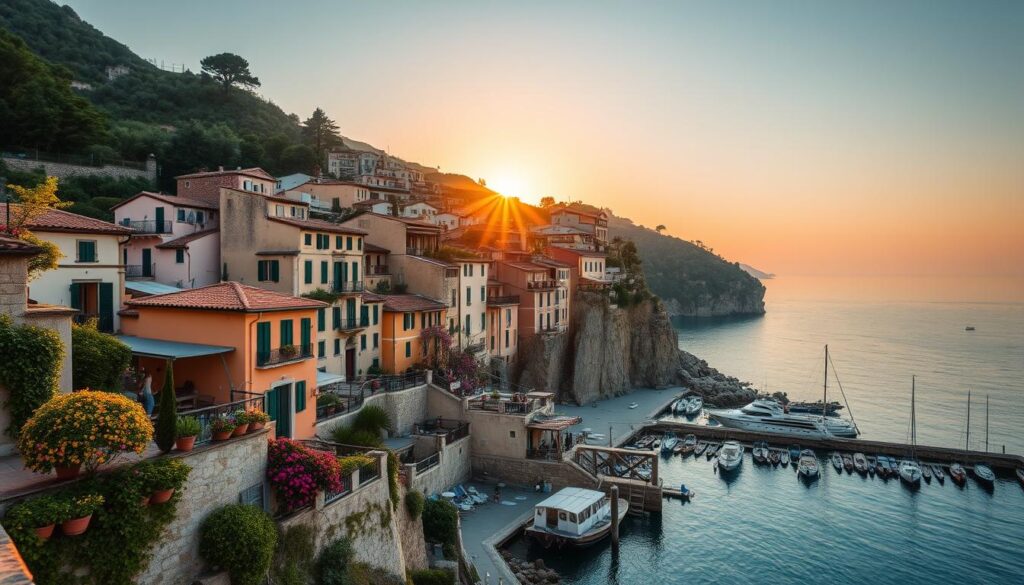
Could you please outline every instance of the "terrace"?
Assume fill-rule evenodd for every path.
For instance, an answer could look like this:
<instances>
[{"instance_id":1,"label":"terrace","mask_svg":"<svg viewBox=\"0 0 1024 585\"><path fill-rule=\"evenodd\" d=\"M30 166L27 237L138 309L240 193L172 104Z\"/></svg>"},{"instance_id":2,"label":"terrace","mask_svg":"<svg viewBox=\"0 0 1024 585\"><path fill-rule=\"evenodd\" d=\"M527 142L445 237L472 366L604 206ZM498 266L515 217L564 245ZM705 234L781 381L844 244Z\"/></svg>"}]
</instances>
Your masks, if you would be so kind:
<instances>
[{"instance_id":1,"label":"terrace","mask_svg":"<svg viewBox=\"0 0 1024 585\"><path fill-rule=\"evenodd\" d=\"M122 222L125 226L130 228L141 234L168 234L172 233L172 220L138 220L136 221L128 221Z\"/></svg>"},{"instance_id":2,"label":"terrace","mask_svg":"<svg viewBox=\"0 0 1024 585\"><path fill-rule=\"evenodd\" d=\"M318 423L349 413L361 407L365 399L380 392L394 392L425 385L426 381L426 374L422 372L414 372L399 376L388 376L352 382L335 382L319 386L317 402L316 421Z\"/></svg>"},{"instance_id":3,"label":"terrace","mask_svg":"<svg viewBox=\"0 0 1024 585\"><path fill-rule=\"evenodd\" d=\"M486 301L489 306L499 306L520 305L520 295L507 295L505 296L498 296L488 297Z\"/></svg>"},{"instance_id":4,"label":"terrace","mask_svg":"<svg viewBox=\"0 0 1024 585\"><path fill-rule=\"evenodd\" d=\"M313 357L312 345L297 346L291 345L287 345L278 348L263 352L257 352L256 368L265 368L272 367L288 363L309 359Z\"/></svg>"},{"instance_id":5,"label":"terrace","mask_svg":"<svg viewBox=\"0 0 1024 585\"><path fill-rule=\"evenodd\" d=\"M472 398L468 402L468 410L483 411L509 415L524 416L547 409L553 402L553 394L545 392L530 392L526 393L499 394L482 394Z\"/></svg>"},{"instance_id":6,"label":"terrace","mask_svg":"<svg viewBox=\"0 0 1024 585\"><path fill-rule=\"evenodd\" d=\"M413 425L413 435L424 436L444 437L447 445L469 435L470 423L458 420L447 419L439 417Z\"/></svg>"},{"instance_id":7,"label":"terrace","mask_svg":"<svg viewBox=\"0 0 1024 585\"><path fill-rule=\"evenodd\" d=\"M364 285L362 281L332 281L330 284L330 290L335 293L356 293L364 291Z\"/></svg>"},{"instance_id":8,"label":"terrace","mask_svg":"<svg viewBox=\"0 0 1024 585\"><path fill-rule=\"evenodd\" d=\"M155 277L155 263L149 263L151 264L131 265L125 265L125 274L126 278L150 278Z\"/></svg>"}]
</instances>

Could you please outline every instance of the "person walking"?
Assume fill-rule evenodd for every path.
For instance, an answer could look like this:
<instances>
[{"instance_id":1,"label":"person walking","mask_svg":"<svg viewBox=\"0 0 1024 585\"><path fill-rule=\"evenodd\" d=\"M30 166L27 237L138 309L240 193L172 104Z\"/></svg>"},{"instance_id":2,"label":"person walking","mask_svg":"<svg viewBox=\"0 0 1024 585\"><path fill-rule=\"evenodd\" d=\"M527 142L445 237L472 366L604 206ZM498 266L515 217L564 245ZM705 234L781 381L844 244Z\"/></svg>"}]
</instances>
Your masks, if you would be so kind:
<instances>
[{"instance_id":1,"label":"person walking","mask_svg":"<svg viewBox=\"0 0 1024 585\"><path fill-rule=\"evenodd\" d=\"M138 393L139 399L143 406L147 416L151 416L155 406L155 399L152 392L152 375L147 369L142 369L143 378L140 390Z\"/></svg>"}]
</instances>

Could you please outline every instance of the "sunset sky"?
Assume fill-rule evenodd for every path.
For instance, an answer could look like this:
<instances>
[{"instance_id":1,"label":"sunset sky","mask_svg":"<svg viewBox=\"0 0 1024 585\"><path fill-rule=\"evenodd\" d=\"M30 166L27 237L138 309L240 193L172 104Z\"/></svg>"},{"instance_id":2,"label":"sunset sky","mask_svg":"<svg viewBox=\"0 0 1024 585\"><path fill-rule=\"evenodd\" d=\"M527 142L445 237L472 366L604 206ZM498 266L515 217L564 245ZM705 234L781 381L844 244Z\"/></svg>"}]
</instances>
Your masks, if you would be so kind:
<instances>
[{"instance_id":1,"label":"sunset sky","mask_svg":"<svg viewBox=\"0 0 1024 585\"><path fill-rule=\"evenodd\" d=\"M144 57L197 67L201 57L227 50L245 56L263 83L261 94L304 118L318 105L336 120L345 135L372 143L406 159L487 180L488 185L531 202L546 194L605 206L646 226L665 224L673 235L707 242L725 256L780 274L1024 275L1024 2L712 2L513 2L161 1L67 0L84 19Z\"/></svg>"}]
</instances>

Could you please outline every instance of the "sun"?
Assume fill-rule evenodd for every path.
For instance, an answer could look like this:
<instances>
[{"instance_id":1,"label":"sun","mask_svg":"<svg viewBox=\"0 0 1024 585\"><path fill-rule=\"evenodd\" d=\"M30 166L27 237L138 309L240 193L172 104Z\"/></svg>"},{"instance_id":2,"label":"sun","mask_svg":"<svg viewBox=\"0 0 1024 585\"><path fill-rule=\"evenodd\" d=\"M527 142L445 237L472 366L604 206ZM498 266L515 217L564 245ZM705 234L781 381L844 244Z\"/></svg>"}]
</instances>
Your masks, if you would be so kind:
<instances>
[{"instance_id":1,"label":"sun","mask_svg":"<svg viewBox=\"0 0 1024 585\"><path fill-rule=\"evenodd\" d=\"M529 181L523 174L510 171L503 171L486 178L487 186L491 189L501 194L506 197L519 197L525 199L532 198L534 194Z\"/></svg>"}]
</instances>

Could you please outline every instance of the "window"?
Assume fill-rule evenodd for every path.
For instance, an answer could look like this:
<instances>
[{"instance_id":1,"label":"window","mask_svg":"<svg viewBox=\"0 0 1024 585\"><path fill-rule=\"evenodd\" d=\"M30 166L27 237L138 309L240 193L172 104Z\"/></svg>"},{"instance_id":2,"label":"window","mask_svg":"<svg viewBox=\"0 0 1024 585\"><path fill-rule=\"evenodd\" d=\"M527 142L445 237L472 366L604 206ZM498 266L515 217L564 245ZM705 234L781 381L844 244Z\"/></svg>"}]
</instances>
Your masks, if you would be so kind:
<instances>
[{"instance_id":1,"label":"window","mask_svg":"<svg viewBox=\"0 0 1024 585\"><path fill-rule=\"evenodd\" d=\"M280 346L293 345L293 321L289 319L280 321Z\"/></svg>"},{"instance_id":2,"label":"window","mask_svg":"<svg viewBox=\"0 0 1024 585\"><path fill-rule=\"evenodd\" d=\"M279 282L280 278L279 269L279 260L262 260L258 262L258 281L268 281Z\"/></svg>"},{"instance_id":3,"label":"window","mask_svg":"<svg viewBox=\"0 0 1024 585\"><path fill-rule=\"evenodd\" d=\"M322 332L326 330L326 308L319 308L317 314L317 327L319 332Z\"/></svg>"},{"instance_id":4,"label":"window","mask_svg":"<svg viewBox=\"0 0 1024 585\"><path fill-rule=\"evenodd\" d=\"M471 306L472 302L471 297L471 287L466 287L466 304L467 306Z\"/></svg>"},{"instance_id":5,"label":"window","mask_svg":"<svg viewBox=\"0 0 1024 585\"><path fill-rule=\"evenodd\" d=\"M300 322L300 339L302 352L303 356L312 354L311 338L312 320L309 318L302 318Z\"/></svg>"},{"instance_id":6,"label":"window","mask_svg":"<svg viewBox=\"0 0 1024 585\"><path fill-rule=\"evenodd\" d=\"M196 221L199 224L205 224L205 215L203 211L196 211L195 215Z\"/></svg>"},{"instance_id":7,"label":"window","mask_svg":"<svg viewBox=\"0 0 1024 585\"><path fill-rule=\"evenodd\" d=\"M239 503L245 505L252 505L257 507L260 509L264 509L264 487L262 482L253 485L245 489L239 493Z\"/></svg>"},{"instance_id":8,"label":"window","mask_svg":"<svg viewBox=\"0 0 1024 585\"><path fill-rule=\"evenodd\" d=\"M486 264L481 264L481 275L482 277L486 277Z\"/></svg>"},{"instance_id":9,"label":"window","mask_svg":"<svg viewBox=\"0 0 1024 585\"><path fill-rule=\"evenodd\" d=\"M411 355L411 343L412 342L408 341L405 344L405 357L410 359Z\"/></svg>"},{"instance_id":10,"label":"window","mask_svg":"<svg viewBox=\"0 0 1024 585\"><path fill-rule=\"evenodd\" d=\"M77 262L97 262L96 245L96 240L77 240L77 247L78 255Z\"/></svg>"},{"instance_id":11,"label":"window","mask_svg":"<svg viewBox=\"0 0 1024 585\"><path fill-rule=\"evenodd\" d=\"M256 339L257 365L263 365L268 360L271 348L271 326L270 322L257 322Z\"/></svg>"},{"instance_id":12,"label":"window","mask_svg":"<svg viewBox=\"0 0 1024 585\"><path fill-rule=\"evenodd\" d=\"M466 315L465 320L465 331L467 335L471 334L471 315Z\"/></svg>"},{"instance_id":13,"label":"window","mask_svg":"<svg viewBox=\"0 0 1024 585\"><path fill-rule=\"evenodd\" d=\"M313 264L312 260L305 260L304 263L304 282L307 284L312 284L313 280Z\"/></svg>"},{"instance_id":14,"label":"window","mask_svg":"<svg viewBox=\"0 0 1024 585\"><path fill-rule=\"evenodd\" d=\"M332 308L333 324L333 328L338 330L341 326L341 307L337 306Z\"/></svg>"},{"instance_id":15,"label":"window","mask_svg":"<svg viewBox=\"0 0 1024 585\"><path fill-rule=\"evenodd\" d=\"M322 341L318 341L318 350L317 354L318 358L322 358L326 357L326 341L320 340Z\"/></svg>"},{"instance_id":16,"label":"window","mask_svg":"<svg viewBox=\"0 0 1024 585\"><path fill-rule=\"evenodd\" d=\"M426 329L427 325L426 319L428 315L424 312L419 316L421 317L420 321L420 325L421 329Z\"/></svg>"},{"instance_id":17,"label":"window","mask_svg":"<svg viewBox=\"0 0 1024 585\"><path fill-rule=\"evenodd\" d=\"M361 334L360 339L360 350L364 352L367 348L367 339L365 334Z\"/></svg>"},{"instance_id":18,"label":"window","mask_svg":"<svg viewBox=\"0 0 1024 585\"><path fill-rule=\"evenodd\" d=\"M491 351L495 351L495 336L491 334L490 339L490 347Z\"/></svg>"},{"instance_id":19,"label":"window","mask_svg":"<svg viewBox=\"0 0 1024 585\"><path fill-rule=\"evenodd\" d=\"M185 250L180 248L175 250L175 262L178 264L183 264L184 260Z\"/></svg>"},{"instance_id":20,"label":"window","mask_svg":"<svg viewBox=\"0 0 1024 585\"><path fill-rule=\"evenodd\" d=\"M468 266L469 272L469 276L472 277L473 277L474 273L474 265L470 264Z\"/></svg>"},{"instance_id":21,"label":"window","mask_svg":"<svg viewBox=\"0 0 1024 585\"><path fill-rule=\"evenodd\" d=\"M485 331L486 329L486 318L484 313L481 313L480 323L481 325L481 331Z\"/></svg>"},{"instance_id":22,"label":"window","mask_svg":"<svg viewBox=\"0 0 1024 585\"><path fill-rule=\"evenodd\" d=\"M312 234L308 233L304 234L304 244L308 246L312 245Z\"/></svg>"},{"instance_id":23,"label":"window","mask_svg":"<svg viewBox=\"0 0 1024 585\"><path fill-rule=\"evenodd\" d=\"M321 284L327 284L329 279L329 261L321 261L320 266L320 280Z\"/></svg>"},{"instance_id":24,"label":"window","mask_svg":"<svg viewBox=\"0 0 1024 585\"><path fill-rule=\"evenodd\" d=\"M356 240L357 244L357 250L362 251L363 249L363 242L361 238L357 238Z\"/></svg>"},{"instance_id":25,"label":"window","mask_svg":"<svg viewBox=\"0 0 1024 585\"><path fill-rule=\"evenodd\" d=\"M335 248L339 250L343 249L343 237L339 235L335 237Z\"/></svg>"},{"instance_id":26,"label":"window","mask_svg":"<svg viewBox=\"0 0 1024 585\"><path fill-rule=\"evenodd\" d=\"M504 333L505 333L505 348L508 348L510 344L509 343L509 331L507 328Z\"/></svg>"},{"instance_id":27,"label":"window","mask_svg":"<svg viewBox=\"0 0 1024 585\"><path fill-rule=\"evenodd\" d=\"M341 343L340 345L341 340L336 338L335 340L334 338L334 355L337 356L341 354Z\"/></svg>"},{"instance_id":28,"label":"window","mask_svg":"<svg viewBox=\"0 0 1024 585\"><path fill-rule=\"evenodd\" d=\"M373 333L372 337L373 343L373 348L376 349L379 347L379 334L377 333Z\"/></svg>"},{"instance_id":29,"label":"window","mask_svg":"<svg viewBox=\"0 0 1024 585\"><path fill-rule=\"evenodd\" d=\"M304 381L298 381L294 384L295 402L295 409L296 413L304 411L306 407L306 382Z\"/></svg>"},{"instance_id":30,"label":"window","mask_svg":"<svg viewBox=\"0 0 1024 585\"><path fill-rule=\"evenodd\" d=\"M481 286L480 289L480 298L482 302L485 302L486 298L486 286Z\"/></svg>"},{"instance_id":31,"label":"window","mask_svg":"<svg viewBox=\"0 0 1024 585\"><path fill-rule=\"evenodd\" d=\"M376 303L373 306L373 323L374 325L378 324L379 311L379 307Z\"/></svg>"},{"instance_id":32,"label":"window","mask_svg":"<svg viewBox=\"0 0 1024 585\"><path fill-rule=\"evenodd\" d=\"M186 214L185 209L181 208L178 208L176 214L176 218L178 222L184 222L186 219Z\"/></svg>"},{"instance_id":33,"label":"window","mask_svg":"<svg viewBox=\"0 0 1024 585\"><path fill-rule=\"evenodd\" d=\"M352 250L353 248L353 240L351 236L347 236L346 239L346 250Z\"/></svg>"},{"instance_id":34,"label":"window","mask_svg":"<svg viewBox=\"0 0 1024 585\"><path fill-rule=\"evenodd\" d=\"M510 430L509 433L509 437L511 438L515 438L516 436L516 431L514 430Z\"/></svg>"}]
</instances>

